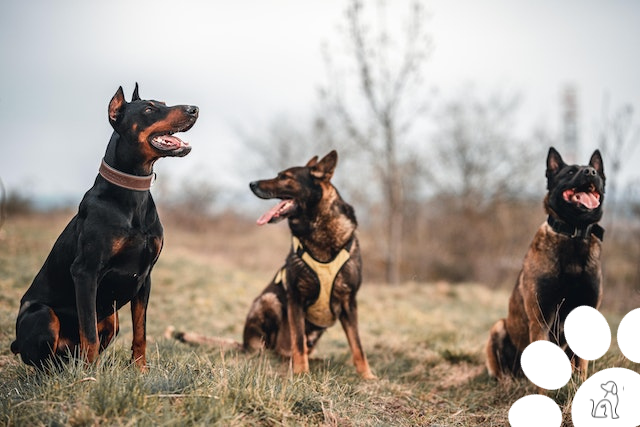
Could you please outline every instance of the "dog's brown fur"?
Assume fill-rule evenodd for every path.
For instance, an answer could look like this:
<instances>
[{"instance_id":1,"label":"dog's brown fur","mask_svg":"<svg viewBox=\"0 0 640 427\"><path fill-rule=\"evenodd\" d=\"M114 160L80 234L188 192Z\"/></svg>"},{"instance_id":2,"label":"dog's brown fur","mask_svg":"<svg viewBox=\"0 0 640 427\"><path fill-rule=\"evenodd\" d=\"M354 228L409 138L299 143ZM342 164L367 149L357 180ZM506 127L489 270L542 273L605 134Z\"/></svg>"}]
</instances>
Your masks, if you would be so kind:
<instances>
[{"instance_id":1,"label":"dog's brown fur","mask_svg":"<svg viewBox=\"0 0 640 427\"><path fill-rule=\"evenodd\" d=\"M571 310L582 305L598 308L602 297L602 275L600 259L601 240L589 231L582 237L572 237L564 233L554 231L549 222L545 222L539 228L524 259L523 266L509 302L508 317L493 324L486 348L488 370L491 375L499 378L505 375L521 376L520 356L529 343L539 340L551 341L562 347L584 379L587 372L587 361L576 356L567 345L564 335L564 321ZM595 151L588 166L565 165L557 151L551 147L547 161L548 193L545 199L545 209L552 219L577 229L594 226L601 217L605 181L601 156ZM587 209L575 202L567 201L564 195L573 188L590 188L600 202L596 209Z\"/></svg>"},{"instance_id":2,"label":"dog's brown fur","mask_svg":"<svg viewBox=\"0 0 640 427\"><path fill-rule=\"evenodd\" d=\"M251 182L251 189L259 197L268 199L276 198L293 202L268 218L268 223L287 218L292 235L299 240L306 253L319 262L328 263L349 246L349 258L340 269L333 283L329 307L334 316L340 320L350 346L357 372L366 379L375 378L369 366L361 344L358 329L356 294L361 284L361 271L362 267L359 244L355 232L357 225L353 208L345 202L330 181L337 163L337 153L333 151L320 160L315 156L303 167L293 167L281 172L274 179ZM283 269L286 277L285 284L273 280L254 301L246 320L242 344L246 350L272 349L282 356L291 356L294 373L309 372L309 356L326 327L311 323L308 319L308 308L319 298L320 290L318 279L293 246Z\"/></svg>"},{"instance_id":3,"label":"dog's brown fur","mask_svg":"<svg viewBox=\"0 0 640 427\"><path fill-rule=\"evenodd\" d=\"M329 316L339 320L347 337L357 372L365 379L376 378L370 368L359 337L356 294L360 287L362 264L359 245L356 233L357 223L353 208L343 200L331 181L337 162L337 153L333 151L319 161L316 155L305 166L289 168L279 173L276 178L252 182L249 186L257 196L264 199L282 199L280 203L261 218L259 224L272 223L286 218L293 236L299 241L304 253L320 263L328 263L346 251L349 257L340 267L333 282L328 307L330 311ZM319 299L320 291L319 278L303 259L300 250L292 246L284 266L252 304L246 319L241 347L246 351L272 350L283 357L291 358L294 373L309 372L309 356L323 333L329 325L316 325L309 320L309 309ZM168 330L166 335L188 343L240 347L237 342L195 334ZM287 278L281 281L282 274Z\"/></svg>"}]
</instances>

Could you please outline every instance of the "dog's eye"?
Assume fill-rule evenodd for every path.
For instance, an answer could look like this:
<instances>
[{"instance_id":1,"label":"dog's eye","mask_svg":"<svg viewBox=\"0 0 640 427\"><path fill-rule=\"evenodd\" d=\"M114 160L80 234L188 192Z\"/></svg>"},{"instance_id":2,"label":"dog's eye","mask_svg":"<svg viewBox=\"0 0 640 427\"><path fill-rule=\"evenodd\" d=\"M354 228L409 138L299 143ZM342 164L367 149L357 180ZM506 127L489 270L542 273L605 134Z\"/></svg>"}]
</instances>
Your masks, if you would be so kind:
<instances>
[{"instance_id":1,"label":"dog's eye","mask_svg":"<svg viewBox=\"0 0 640 427\"><path fill-rule=\"evenodd\" d=\"M565 173L570 176L574 175L577 171L577 169L575 168L571 168Z\"/></svg>"},{"instance_id":2,"label":"dog's eye","mask_svg":"<svg viewBox=\"0 0 640 427\"><path fill-rule=\"evenodd\" d=\"M153 108L149 106L147 107L146 107L144 111L145 113L149 113L153 112Z\"/></svg>"}]
</instances>

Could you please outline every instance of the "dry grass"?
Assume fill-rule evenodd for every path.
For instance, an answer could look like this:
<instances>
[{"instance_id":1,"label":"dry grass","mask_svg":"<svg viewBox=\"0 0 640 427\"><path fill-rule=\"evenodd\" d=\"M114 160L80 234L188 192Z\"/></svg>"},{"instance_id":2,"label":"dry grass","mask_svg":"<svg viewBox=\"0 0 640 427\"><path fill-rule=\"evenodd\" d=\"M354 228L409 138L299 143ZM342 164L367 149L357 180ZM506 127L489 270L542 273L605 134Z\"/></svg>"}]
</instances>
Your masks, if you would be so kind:
<instances>
[{"instance_id":1,"label":"dry grass","mask_svg":"<svg viewBox=\"0 0 640 427\"><path fill-rule=\"evenodd\" d=\"M132 329L127 308L121 311L122 333L92 367L75 361L54 375L42 375L23 365L9 352L20 297L27 288L70 214L11 218L0 232L0 377L0 424L9 425L358 425L506 426L509 405L525 394L537 392L527 380L498 383L488 377L483 367L483 349L490 324L505 314L508 292L471 284L464 285L408 283L395 288L366 282L359 295L360 323L363 342L372 367L379 381L360 381L352 365L346 340L339 326L330 329L319 344L308 375L292 376L286 363L267 354L250 356L213 348L191 347L162 338L167 325L240 340L244 318L252 299L264 287L288 251L288 237L285 227L254 227L229 218L190 230L169 221L165 222L166 245L155 271L148 315L148 356L151 372L142 375L128 363ZM614 345L606 357L595 363L594 370L617 365L639 370L623 359ZM549 394L561 404L566 418L577 383ZM622 315L609 313L607 317L616 326Z\"/></svg>"}]
</instances>

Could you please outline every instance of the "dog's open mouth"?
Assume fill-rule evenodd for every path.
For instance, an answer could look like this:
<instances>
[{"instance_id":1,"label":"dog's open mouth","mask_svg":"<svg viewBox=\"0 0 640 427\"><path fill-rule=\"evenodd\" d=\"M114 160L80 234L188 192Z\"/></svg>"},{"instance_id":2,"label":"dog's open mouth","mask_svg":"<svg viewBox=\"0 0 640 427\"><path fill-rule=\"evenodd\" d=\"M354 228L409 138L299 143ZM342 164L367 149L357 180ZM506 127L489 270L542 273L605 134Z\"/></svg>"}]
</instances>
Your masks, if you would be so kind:
<instances>
[{"instance_id":1,"label":"dog's open mouth","mask_svg":"<svg viewBox=\"0 0 640 427\"><path fill-rule=\"evenodd\" d=\"M173 151L181 149L191 148L188 142L182 140L174 135L170 134L164 135L159 135L152 138L150 142L152 146L159 150L164 151Z\"/></svg>"},{"instance_id":2,"label":"dog's open mouth","mask_svg":"<svg viewBox=\"0 0 640 427\"><path fill-rule=\"evenodd\" d=\"M281 201L275 206L261 216L257 221L257 225L263 225L269 223L275 223L280 221L284 219L296 208L296 202L292 199L286 199Z\"/></svg>"},{"instance_id":3,"label":"dog's open mouth","mask_svg":"<svg viewBox=\"0 0 640 427\"><path fill-rule=\"evenodd\" d=\"M566 202L575 204L579 206L582 206L587 209L592 210L598 208L600 205L601 194L597 191L593 185L589 185L586 189L580 190L576 188L565 190L563 193L563 197Z\"/></svg>"}]
</instances>

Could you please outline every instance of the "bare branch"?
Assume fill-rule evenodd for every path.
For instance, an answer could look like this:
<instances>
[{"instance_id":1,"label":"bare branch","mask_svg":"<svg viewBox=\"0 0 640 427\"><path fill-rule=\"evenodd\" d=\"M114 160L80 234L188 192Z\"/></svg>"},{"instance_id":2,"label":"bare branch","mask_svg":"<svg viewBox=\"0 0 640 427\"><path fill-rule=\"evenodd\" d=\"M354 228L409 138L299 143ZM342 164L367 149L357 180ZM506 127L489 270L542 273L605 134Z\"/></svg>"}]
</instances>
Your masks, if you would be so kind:
<instances>
[{"instance_id":1,"label":"bare branch","mask_svg":"<svg viewBox=\"0 0 640 427\"><path fill-rule=\"evenodd\" d=\"M361 2L357 0L353 0L347 12L351 41L354 46L355 59L359 68L360 80L362 89L369 106L376 117L380 115L380 109L376 97L374 88L375 84L371 70L371 65L367 53L367 47L364 38L364 28L360 20L362 6Z\"/></svg>"}]
</instances>

